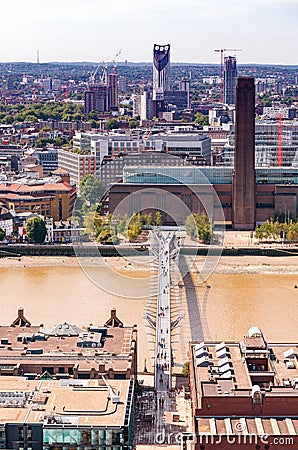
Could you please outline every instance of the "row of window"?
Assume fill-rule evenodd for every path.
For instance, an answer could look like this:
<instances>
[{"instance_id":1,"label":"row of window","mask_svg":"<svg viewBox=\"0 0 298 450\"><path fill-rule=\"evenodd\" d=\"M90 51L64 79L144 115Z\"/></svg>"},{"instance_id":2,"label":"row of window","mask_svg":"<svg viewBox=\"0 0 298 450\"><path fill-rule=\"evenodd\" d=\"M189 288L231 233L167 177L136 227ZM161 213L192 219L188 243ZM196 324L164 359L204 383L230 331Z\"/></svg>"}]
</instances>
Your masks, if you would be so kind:
<instances>
[{"instance_id":1,"label":"row of window","mask_svg":"<svg viewBox=\"0 0 298 450\"><path fill-rule=\"evenodd\" d=\"M123 438L123 434L121 430L111 430L101 429L83 430L79 429L55 428L51 429L46 427L43 431L43 436L44 444L49 444L51 445L60 444L95 445L120 445Z\"/></svg>"}]
</instances>

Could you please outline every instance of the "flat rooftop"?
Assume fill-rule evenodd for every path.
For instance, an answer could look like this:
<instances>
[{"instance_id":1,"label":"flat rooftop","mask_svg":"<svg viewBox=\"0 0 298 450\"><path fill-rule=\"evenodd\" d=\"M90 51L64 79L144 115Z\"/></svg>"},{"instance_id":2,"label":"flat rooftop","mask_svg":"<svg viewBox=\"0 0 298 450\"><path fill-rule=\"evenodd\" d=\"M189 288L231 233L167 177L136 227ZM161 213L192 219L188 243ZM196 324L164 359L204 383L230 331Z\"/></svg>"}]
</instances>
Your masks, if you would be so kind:
<instances>
[{"instance_id":1,"label":"flat rooftop","mask_svg":"<svg viewBox=\"0 0 298 450\"><path fill-rule=\"evenodd\" d=\"M17 375L22 375L27 372L32 372L35 366L45 367L49 365L77 365L78 371L90 371L93 367L97 370L102 366L101 372L112 370L116 372L123 372L131 368L133 355L136 349L132 344L136 338L136 327L126 327L120 322L121 326L98 326L90 325L86 327L81 327L64 323L45 329L41 326L32 326L24 316L15 320L11 326L0 326L0 375L10 375L13 368L18 367L23 367L25 371Z\"/></svg>"},{"instance_id":2,"label":"flat rooftop","mask_svg":"<svg viewBox=\"0 0 298 450\"><path fill-rule=\"evenodd\" d=\"M266 343L262 337L256 336L246 337L240 342L195 342L191 344L191 362L193 370L198 406L202 397L243 396L251 396L253 385L258 385L266 392L266 396L285 396L298 397L298 343L281 344L277 343Z\"/></svg>"},{"instance_id":3,"label":"flat rooftop","mask_svg":"<svg viewBox=\"0 0 298 450\"><path fill-rule=\"evenodd\" d=\"M124 425L125 413L130 412L131 402L129 394L132 388L132 381L126 380L107 380L110 387L107 387L102 379L94 380L27 380L21 377L0 377L0 423L14 422L19 423L39 423L43 422L44 426L52 426L66 424L89 426L109 426L120 427ZM113 395L120 396L113 400Z\"/></svg>"}]
</instances>

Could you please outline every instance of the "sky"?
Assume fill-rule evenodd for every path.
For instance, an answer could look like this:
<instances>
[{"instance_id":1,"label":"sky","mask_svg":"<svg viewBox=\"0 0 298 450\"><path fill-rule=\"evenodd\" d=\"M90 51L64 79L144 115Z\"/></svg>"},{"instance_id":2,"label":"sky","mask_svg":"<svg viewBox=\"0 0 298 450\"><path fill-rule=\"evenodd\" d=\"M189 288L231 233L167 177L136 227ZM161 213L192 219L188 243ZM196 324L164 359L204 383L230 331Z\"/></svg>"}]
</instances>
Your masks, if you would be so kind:
<instances>
[{"instance_id":1,"label":"sky","mask_svg":"<svg viewBox=\"0 0 298 450\"><path fill-rule=\"evenodd\" d=\"M121 48L119 61L152 62L153 44L171 44L171 62L219 63L220 55L213 50L222 48L243 50L237 53L237 64L256 63L294 65L298 64L298 29L297 25L298 11L298 0L24 0L1 0L0 9L0 62L17 61L36 62L38 48L40 62L63 61L90 61L97 62L113 59Z\"/></svg>"}]
</instances>

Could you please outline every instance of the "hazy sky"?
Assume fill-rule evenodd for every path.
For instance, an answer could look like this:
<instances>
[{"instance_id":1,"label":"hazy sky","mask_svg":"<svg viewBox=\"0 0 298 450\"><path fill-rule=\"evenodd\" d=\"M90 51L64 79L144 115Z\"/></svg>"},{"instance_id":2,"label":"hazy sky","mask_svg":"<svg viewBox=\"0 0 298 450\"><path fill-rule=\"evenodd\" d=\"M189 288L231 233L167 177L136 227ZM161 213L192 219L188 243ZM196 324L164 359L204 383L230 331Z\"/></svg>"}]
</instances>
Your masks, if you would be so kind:
<instances>
[{"instance_id":1,"label":"hazy sky","mask_svg":"<svg viewBox=\"0 0 298 450\"><path fill-rule=\"evenodd\" d=\"M36 52L39 48L40 62L57 61L99 61L114 57L121 47L122 51L119 61L151 61L153 43L171 44L171 61L205 63L219 63L219 55L212 50L219 48L240 48L244 50L236 55L238 63L251 63L298 64L298 29L297 25L298 13L298 0L12 0L1 0L0 19L0 62L11 61L36 61Z\"/></svg>"}]
</instances>

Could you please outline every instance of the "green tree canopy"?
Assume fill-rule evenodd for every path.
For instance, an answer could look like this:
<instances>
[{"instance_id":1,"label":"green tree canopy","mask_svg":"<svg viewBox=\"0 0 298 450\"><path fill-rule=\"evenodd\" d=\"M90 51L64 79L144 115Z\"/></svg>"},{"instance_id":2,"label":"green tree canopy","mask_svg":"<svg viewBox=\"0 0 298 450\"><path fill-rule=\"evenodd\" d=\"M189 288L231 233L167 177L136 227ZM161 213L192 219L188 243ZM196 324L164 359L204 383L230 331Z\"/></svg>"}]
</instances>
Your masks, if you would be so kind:
<instances>
[{"instance_id":1,"label":"green tree canopy","mask_svg":"<svg viewBox=\"0 0 298 450\"><path fill-rule=\"evenodd\" d=\"M3 120L4 123L7 124L12 124L14 120L14 117L11 115L6 115Z\"/></svg>"},{"instance_id":2,"label":"green tree canopy","mask_svg":"<svg viewBox=\"0 0 298 450\"><path fill-rule=\"evenodd\" d=\"M98 235L102 228L105 224L105 217L104 217L100 215L95 211L89 211L84 215L84 219L83 223L87 233L91 236Z\"/></svg>"},{"instance_id":3,"label":"green tree canopy","mask_svg":"<svg viewBox=\"0 0 298 450\"><path fill-rule=\"evenodd\" d=\"M96 121L98 118L98 112L94 110L92 110L88 115L88 120L91 120Z\"/></svg>"},{"instance_id":4,"label":"green tree canopy","mask_svg":"<svg viewBox=\"0 0 298 450\"><path fill-rule=\"evenodd\" d=\"M139 122L136 118L132 118L130 119L129 120L129 127L132 129L134 129L138 127L139 126Z\"/></svg>"},{"instance_id":5,"label":"green tree canopy","mask_svg":"<svg viewBox=\"0 0 298 450\"><path fill-rule=\"evenodd\" d=\"M46 148L47 144L52 144L54 143L54 139L50 138L40 138L36 139L34 144L35 148Z\"/></svg>"},{"instance_id":6,"label":"green tree canopy","mask_svg":"<svg viewBox=\"0 0 298 450\"><path fill-rule=\"evenodd\" d=\"M119 124L118 120L117 120L113 118L113 119L108 120L106 123L106 128L109 130L115 129L119 128Z\"/></svg>"},{"instance_id":7,"label":"green tree canopy","mask_svg":"<svg viewBox=\"0 0 298 450\"><path fill-rule=\"evenodd\" d=\"M298 238L298 222L290 219L289 223L285 222L280 222L279 220L275 220L271 218L272 219L266 221L260 225L256 226L255 231L255 239L270 241L271 240L275 241L286 240L290 242L297 242Z\"/></svg>"},{"instance_id":8,"label":"green tree canopy","mask_svg":"<svg viewBox=\"0 0 298 450\"><path fill-rule=\"evenodd\" d=\"M195 213L187 217L185 223L186 229L186 233L191 236L198 239L202 240L206 243L210 243L213 235L212 226L209 219L205 212L199 214Z\"/></svg>"},{"instance_id":9,"label":"green tree canopy","mask_svg":"<svg viewBox=\"0 0 298 450\"><path fill-rule=\"evenodd\" d=\"M182 372L182 376L186 378L188 377L189 371L189 363L188 361L183 364Z\"/></svg>"},{"instance_id":10,"label":"green tree canopy","mask_svg":"<svg viewBox=\"0 0 298 450\"><path fill-rule=\"evenodd\" d=\"M203 113L198 112L195 114L195 118L194 122L199 125L201 126L208 125L208 116L201 114Z\"/></svg>"},{"instance_id":11,"label":"green tree canopy","mask_svg":"<svg viewBox=\"0 0 298 450\"><path fill-rule=\"evenodd\" d=\"M37 243L43 243L47 232L44 220L40 217L33 217L29 219L28 220L26 226L26 233L28 237L32 242Z\"/></svg>"},{"instance_id":12,"label":"green tree canopy","mask_svg":"<svg viewBox=\"0 0 298 450\"><path fill-rule=\"evenodd\" d=\"M134 213L131 218L128 225L127 232L127 236L130 241L131 241L137 238L140 234L142 230L142 226L141 215L139 212L138 214Z\"/></svg>"},{"instance_id":13,"label":"green tree canopy","mask_svg":"<svg viewBox=\"0 0 298 450\"><path fill-rule=\"evenodd\" d=\"M80 184L80 197L86 202L90 205L94 205L97 203L99 203L104 193L105 189L100 179L97 178L92 175L88 175L83 178L83 179Z\"/></svg>"},{"instance_id":14,"label":"green tree canopy","mask_svg":"<svg viewBox=\"0 0 298 450\"><path fill-rule=\"evenodd\" d=\"M156 211L155 216L155 225L157 226L161 226L163 222L163 218L161 213L160 211Z\"/></svg>"},{"instance_id":15,"label":"green tree canopy","mask_svg":"<svg viewBox=\"0 0 298 450\"><path fill-rule=\"evenodd\" d=\"M51 101L44 103L33 103L25 105L2 105L1 111L6 114L1 114L0 118L1 122L8 123L28 121L36 122L40 119L45 120L49 119L60 120L79 120L83 115L83 105L71 103L55 102Z\"/></svg>"}]
</instances>

